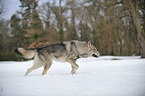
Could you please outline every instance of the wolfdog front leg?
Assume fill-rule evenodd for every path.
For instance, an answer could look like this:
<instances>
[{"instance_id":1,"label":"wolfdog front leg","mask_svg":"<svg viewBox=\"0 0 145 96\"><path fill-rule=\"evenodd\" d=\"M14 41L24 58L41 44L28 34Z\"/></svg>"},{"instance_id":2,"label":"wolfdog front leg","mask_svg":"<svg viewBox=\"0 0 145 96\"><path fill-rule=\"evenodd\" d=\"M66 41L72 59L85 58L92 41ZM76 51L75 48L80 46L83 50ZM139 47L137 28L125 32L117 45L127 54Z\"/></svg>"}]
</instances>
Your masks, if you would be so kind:
<instances>
[{"instance_id":1,"label":"wolfdog front leg","mask_svg":"<svg viewBox=\"0 0 145 96\"><path fill-rule=\"evenodd\" d=\"M79 67L75 62L75 60L71 59L67 59L67 63L68 62L72 65L72 69L71 73L74 74L75 74L75 72Z\"/></svg>"}]
</instances>

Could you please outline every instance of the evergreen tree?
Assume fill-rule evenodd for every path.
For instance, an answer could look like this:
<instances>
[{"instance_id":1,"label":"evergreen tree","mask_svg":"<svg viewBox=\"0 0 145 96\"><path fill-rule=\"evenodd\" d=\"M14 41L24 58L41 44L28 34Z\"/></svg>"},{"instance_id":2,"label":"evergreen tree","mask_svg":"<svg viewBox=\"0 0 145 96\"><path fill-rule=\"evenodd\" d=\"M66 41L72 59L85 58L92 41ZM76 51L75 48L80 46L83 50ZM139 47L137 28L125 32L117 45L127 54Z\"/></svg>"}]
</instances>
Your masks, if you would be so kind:
<instances>
[{"instance_id":1,"label":"evergreen tree","mask_svg":"<svg viewBox=\"0 0 145 96\"><path fill-rule=\"evenodd\" d=\"M14 41L14 45L18 47L23 47L24 45L23 46L24 43L23 42L25 38L24 37L24 32L22 28L21 29L20 20L16 15L13 15L10 20L11 25L10 23L12 29L11 32L12 37L11 37Z\"/></svg>"},{"instance_id":2,"label":"evergreen tree","mask_svg":"<svg viewBox=\"0 0 145 96\"><path fill-rule=\"evenodd\" d=\"M43 25L40 18L38 13L36 9L38 6L38 0L20 0L21 4L21 6L20 6L22 10L22 11L17 13L21 14L21 22L23 30L24 30L26 40L25 44L26 43L28 48L30 48L40 46L40 44L42 44L41 40L42 41L43 41L42 37L43 33Z\"/></svg>"}]
</instances>

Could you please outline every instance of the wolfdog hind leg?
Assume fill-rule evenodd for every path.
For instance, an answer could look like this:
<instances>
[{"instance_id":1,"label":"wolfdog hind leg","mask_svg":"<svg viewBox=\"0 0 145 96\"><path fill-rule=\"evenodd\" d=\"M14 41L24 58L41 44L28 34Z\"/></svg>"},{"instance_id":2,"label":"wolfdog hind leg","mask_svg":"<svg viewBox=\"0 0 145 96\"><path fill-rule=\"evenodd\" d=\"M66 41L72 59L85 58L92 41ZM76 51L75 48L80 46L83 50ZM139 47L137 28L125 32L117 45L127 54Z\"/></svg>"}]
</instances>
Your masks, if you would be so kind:
<instances>
[{"instance_id":1,"label":"wolfdog hind leg","mask_svg":"<svg viewBox=\"0 0 145 96\"><path fill-rule=\"evenodd\" d=\"M67 59L67 63L68 62L72 65L72 69L71 73L74 74L75 74L75 72L79 67L75 62L75 60L69 59Z\"/></svg>"},{"instance_id":2,"label":"wolfdog hind leg","mask_svg":"<svg viewBox=\"0 0 145 96\"><path fill-rule=\"evenodd\" d=\"M32 71L42 66L43 66L43 62L41 60L38 56L37 54L34 59L34 63L32 67L28 69L26 73L25 72L25 76L26 76Z\"/></svg>"},{"instance_id":3,"label":"wolfdog hind leg","mask_svg":"<svg viewBox=\"0 0 145 96\"><path fill-rule=\"evenodd\" d=\"M52 63L52 59L48 59L50 60L45 60L44 63L44 69L42 73L42 75L45 75L49 68L51 67Z\"/></svg>"}]
</instances>

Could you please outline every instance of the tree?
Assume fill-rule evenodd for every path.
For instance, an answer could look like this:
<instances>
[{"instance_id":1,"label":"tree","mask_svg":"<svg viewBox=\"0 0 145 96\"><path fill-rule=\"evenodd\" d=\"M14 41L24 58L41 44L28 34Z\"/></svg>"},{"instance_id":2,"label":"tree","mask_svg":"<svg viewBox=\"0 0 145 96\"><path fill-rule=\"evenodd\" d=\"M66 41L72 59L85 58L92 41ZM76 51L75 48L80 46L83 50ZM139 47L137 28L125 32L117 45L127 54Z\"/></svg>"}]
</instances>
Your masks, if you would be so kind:
<instances>
[{"instance_id":1,"label":"tree","mask_svg":"<svg viewBox=\"0 0 145 96\"><path fill-rule=\"evenodd\" d=\"M39 19L39 15L36 9L38 5L38 0L20 0L21 4L22 12L18 12L18 14L21 14L21 21L22 29L24 30L26 41L24 43L28 45L26 47L30 48L39 46L44 43L46 42L43 42L42 44L43 38L42 39L43 35L43 25L40 18Z\"/></svg>"},{"instance_id":2,"label":"tree","mask_svg":"<svg viewBox=\"0 0 145 96\"><path fill-rule=\"evenodd\" d=\"M83 22L81 20L80 23L79 27L81 34L79 35L81 35L80 39L83 41L89 41L90 40L90 36L89 31L90 31L88 26L86 22L86 24L81 23Z\"/></svg>"},{"instance_id":3,"label":"tree","mask_svg":"<svg viewBox=\"0 0 145 96\"><path fill-rule=\"evenodd\" d=\"M65 10L62 6L62 0L59 0L59 5L57 5L59 6L55 5L55 1L53 1L53 6L51 6L51 9L53 13L55 16L57 22L57 26L59 30L59 36L60 42L63 42L64 40L64 22L65 18L63 14Z\"/></svg>"},{"instance_id":4,"label":"tree","mask_svg":"<svg viewBox=\"0 0 145 96\"><path fill-rule=\"evenodd\" d=\"M70 34L69 38L75 40L79 39L78 38L77 32L76 21L80 19L78 18L81 13L79 12L81 12L80 9L79 5L79 1L75 0L68 0L70 1L66 1L66 4L68 12L70 12L70 13L69 17L70 15L69 19L71 19L69 23L69 27L70 26L68 30L69 30L70 33L69 36Z\"/></svg>"},{"instance_id":5,"label":"tree","mask_svg":"<svg viewBox=\"0 0 145 96\"><path fill-rule=\"evenodd\" d=\"M0 15L2 15L5 11L3 0L0 0Z\"/></svg>"},{"instance_id":6,"label":"tree","mask_svg":"<svg viewBox=\"0 0 145 96\"><path fill-rule=\"evenodd\" d=\"M44 4L40 7L39 8L39 12L42 19L42 22L45 22L42 24L46 26L44 26L44 31L45 37L43 34L43 39L44 39L50 42L50 43L59 42L60 40L60 33L58 32L61 32L56 29L59 29L59 26L56 25L59 25L55 15L54 13L56 9L54 7L54 10L51 9L55 6L57 6L49 2Z\"/></svg>"},{"instance_id":7,"label":"tree","mask_svg":"<svg viewBox=\"0 0 145 96\"><path fill-rule=\"evenodd\" d=\"M15 15L13 15L10 20L11 25L10 23L12 29L11 32L12 37L11 38L13 39L14 43L15 46L19 47L20 46L25 46L23 45L24 43L23 42L25 38L24 37L24 32L22 28L21 27L20 22L20 18L19 18Z\"/></svg>"},{"instance_id":8,"label":"tree","mask_svg":"<svg viewBox=\"0 0 145 96\"><path fill-rule=\"evenodd\" d=\"M130 0L129 1L130 7L130 11L135 25L136 27L137 33L137 37L139 44L141 48L141 57L144 58L145 58L145 40L142 34L141 33L141 27L139 18L138 13L139 9L138 11L138 5L136 5L136 10L134 6L133 7L133 2ZM136 0L135 4L136 3L137 3L138 0Z\"/></svg>"}]
</instances>

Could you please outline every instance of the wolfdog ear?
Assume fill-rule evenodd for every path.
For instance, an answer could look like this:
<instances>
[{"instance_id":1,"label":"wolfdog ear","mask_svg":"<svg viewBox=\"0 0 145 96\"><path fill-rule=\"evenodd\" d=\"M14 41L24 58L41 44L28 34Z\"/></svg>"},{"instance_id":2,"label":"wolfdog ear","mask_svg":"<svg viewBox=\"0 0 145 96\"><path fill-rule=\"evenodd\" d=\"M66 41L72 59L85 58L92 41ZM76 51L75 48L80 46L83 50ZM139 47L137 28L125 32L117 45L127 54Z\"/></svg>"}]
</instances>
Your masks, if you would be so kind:
<instances>
[{"instance_id":1,"label":"wolfdog ear","mask_svg":"<svg viewBox=\"0 0 145 96\"><path fill-rule=\"evenodd\" d=\"M88 42L88 46L90 47L91 46L91 42L89 40Z\"/></svg>"},{"instance_id":2,"label":"wolfdog ear","mask_svg":"<svg viewBox=\"0 0 145 96\"><path fill-rule=\"evenodd\" d=\"M87 46L88 48L88 52L91 48L91 42L89 40Z\"/></svg>"}]
</instances>

